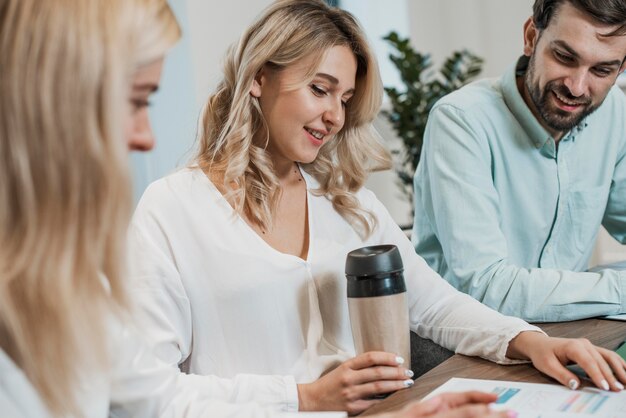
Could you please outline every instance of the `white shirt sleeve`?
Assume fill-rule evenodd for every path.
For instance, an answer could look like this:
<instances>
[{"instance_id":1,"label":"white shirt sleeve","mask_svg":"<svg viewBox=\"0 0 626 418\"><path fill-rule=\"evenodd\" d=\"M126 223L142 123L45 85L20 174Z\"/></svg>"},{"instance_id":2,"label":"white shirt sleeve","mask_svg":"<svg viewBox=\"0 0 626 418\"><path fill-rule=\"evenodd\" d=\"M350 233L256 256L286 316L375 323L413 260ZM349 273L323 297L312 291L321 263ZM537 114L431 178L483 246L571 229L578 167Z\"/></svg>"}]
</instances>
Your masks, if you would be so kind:
<instances>
[{"instance_id":1,"label":"white shirt sleeve","mask_svg":"<svg viewBox=\"0 0 626 418\"><path fill-rule=\"evenodd\" d=\"M452 351L471 356L478 356L502 364L520 363L506 357L509 342L522 331L542 331L520 319L503 315L491 309L467 295L456 290L427 265L423 258L416 254L411 242L393 220L384 206L368 191L363 191L371 196L366 200L370 201L379 223L378 230L382 236L377 240L383 243L392 243L398 246L404 265L404 277L407 285L410 321L411 329L423 338L427 338Z\"/></svg>"}]
</instances>

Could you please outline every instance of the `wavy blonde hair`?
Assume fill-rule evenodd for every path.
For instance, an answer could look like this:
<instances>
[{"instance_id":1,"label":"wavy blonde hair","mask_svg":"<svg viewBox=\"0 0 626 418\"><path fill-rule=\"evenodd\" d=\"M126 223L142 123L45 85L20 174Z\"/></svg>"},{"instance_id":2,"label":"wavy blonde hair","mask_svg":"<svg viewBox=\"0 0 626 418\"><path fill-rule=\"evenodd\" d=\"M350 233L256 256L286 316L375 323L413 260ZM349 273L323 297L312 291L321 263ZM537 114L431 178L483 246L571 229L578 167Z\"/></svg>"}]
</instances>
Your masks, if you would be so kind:
<instances>
[{"instance_id":1,"label":"wavy blonde hair","mask_svg":"<svg viewBox=\"0 0 626 418\"><path fill-rule=\"evenodd\" d=\"M112 312L124 312L127 304L123 282L124 242L131 204L126 142L123 134L131 76L137 67L160 58L179 36L179 28L165 0L0 0L0 170L0 346L23 371L55 415L77 414L81 370L105 370L107 363L106 319Z\"/></svg>"},{"instance_id":2,"label":"wavy blonde hair","mask_svg":"<svg viewBox=\"0 0 626 418\"><path fill-rule=\"evenodd\" d=\"M373 214L361 208L355 194L363 185L370 171L390 168L389 155L372 131L371 123L379 111L382 98L382 88L377 64L363 31L354 17L349 13L316 0L280 0L272 4L245 32L238 43L229 50L224 67L224 78L205 105L199 137L199 149L194 162L211 178L221 180L217 187L227 192L227 197L238 213L242 213L263 228L271 228L273 215L280 196L280 188L266 148L270 134L257 100L249 94L255 77L266 64L280 70L304 59L311 59L313 63L302 83L309 83L326 52L334 46L346 46L353 52L357 60L355 94L346 107L345 125L333 140L324 145L314 161L302 167L319 181L321 187L315 192L327 197L339 213L354 225L363 236L369 235L376 224Z\"/></svg>"}]
</instances>

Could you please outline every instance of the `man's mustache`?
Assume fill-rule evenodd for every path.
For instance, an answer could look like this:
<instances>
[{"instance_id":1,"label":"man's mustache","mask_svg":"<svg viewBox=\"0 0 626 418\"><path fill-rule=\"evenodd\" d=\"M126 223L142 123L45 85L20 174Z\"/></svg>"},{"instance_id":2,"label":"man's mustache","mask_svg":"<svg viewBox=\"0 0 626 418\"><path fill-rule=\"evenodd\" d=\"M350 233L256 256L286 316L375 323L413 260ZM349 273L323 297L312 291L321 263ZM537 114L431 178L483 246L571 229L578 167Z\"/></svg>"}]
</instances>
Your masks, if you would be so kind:
<instances>
[{"instance_id":1,"label":"man's mustache","mask_svg":"<svg viewBox=\"0 0 626 418\"><path fill-rule=\"evenodd\" d=\"M546 86L546 90L551 90L559 96L564 98L570 103L577 105L588 105L592 103L591 97L585 96L574 96L568 88L563 84L559 84L552 82L554 83L550 83Z\"/></svg>"}]
</instances>

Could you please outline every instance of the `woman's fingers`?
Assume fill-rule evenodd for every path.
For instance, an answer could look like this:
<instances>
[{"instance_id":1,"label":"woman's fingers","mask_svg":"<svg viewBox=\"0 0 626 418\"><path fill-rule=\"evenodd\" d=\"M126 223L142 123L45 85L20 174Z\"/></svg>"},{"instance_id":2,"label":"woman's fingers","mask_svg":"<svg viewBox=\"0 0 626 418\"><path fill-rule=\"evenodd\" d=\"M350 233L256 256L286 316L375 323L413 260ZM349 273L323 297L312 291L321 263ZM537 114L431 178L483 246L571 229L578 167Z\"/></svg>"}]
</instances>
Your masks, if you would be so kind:
<instances>
[{"instance_id":1,"label":"woman's fingers","mask_svg":"<svg viewBox=\"0 0 626 418\"><path fill-rule=\"evenodd\" d=\"M398 380L379 380L361 384L354 386L353 390L356 395L361 398L368 398L379 395L391 393L412 386L413 382L410 378L404 381Z\"/></svg>"},{"instance_id":2,"label":"woman's fingers","mask_svg":"<svg viewBox=\"0 0 626 418\"><path fill-rule=\"evenodd\" d=\"M414 375L412 371L401 366L404 362L399 360L395 354L382 352L369 352L360 355L352 359L345 363L352 371L350 375L350 384L355 395L361 398L368 398L374 396L388 393L412 386L414 382L411 378Z\"/></svg>"},{"instance_id":3,"label":"woman's fingers","mask_svg":"<svg viewBox=\"0 0 626 418\"><path fill-rule=\"evenodd\" d=\"M587 374L597 387L608 391L610 388L607 378L605 374L604 365L608 370L608 366L601 356L595 356L595 347L585 339L578 339L576 340L572 340L566 350L566 354L569 360L578 364ZM609 368L609 373L611 373Z\"/></svg>"},{"instance_id":4,"label":"woman's fingers","mask_svg":"<svg viewBox=\"0 0 626 418\"><path fill-rule=\"evenodd\" d=\"M556 357L552 356L546 360L544 364L535 364L535 367L539 370L552 377L563 385L573 390L580 388L580 382L579 377L565 367L563 365Z\"/></svg>"},{"instance_id":5,"label":"woman's fingers","mask_svg":"<svg viewBox=\"0 0 626 418\"><path fill-rule=\"evenodd\" d=\"M428 418L515 418L519 415L512 411L495 411L491 409L486 405L467 405L447 411L446 412L434 415Z\"/></svg>"},{"instance_id":6,"label":"woman's fingers","mask_svg":"<svg viewBox=\"0 0 626 418\"><path fill-rule=\"evenodd\" d=\"M518 414L512 411L496 411L492 410L486 405L468 405L466 406L460 407L443 413L434 415L428 418L516 418Z\"/></svg>"},{"instance_id":7,"label":"woman's fingers","mask_svg":"<svg viewBox=\"0 0 626 418\"><path fill-rule=\"evenodd\" d=\"M436 402L436 398L433 399L409 405L399 412L390 414L384 418L476 418L514 418L518 415L512 411L494 411L485 404L475 404L465 405L442 411L438 409L441 405L433 408L432 402Z\"/></svg>"},{"instance_id":8,"label":"woman's fingers","mask_svg":"<svg viewBox=\"0 0 626 418\"><path fill-rule=\"evenodd\" d=\"M617 391L621 390L617 385L618 382L615 376L611 367L599 351L599 348L595 347L592 344L589 349L590 355L596 363L599 370L602 375L599 387L605 390L613 390ZM597 386L598 383L594 380Z\"/></svg>"},{"instance_id":9,"label":"woman's fingers","mask_svg":"<svg viewBox=\"0 0 626 418\"><path fill-rule=\"evenodd\" d=\"M362 384L376 381L397 380L406 381L409 387L413 384L411 378L413 375L412 371L403 367L376 366L354 371L354 384Z\"/></svg>"},{"instance_id":10,"label":"woman's fingers","mask_svg":"<svg viewBox=\"0 0 626 418\"><path fill-rule=\"evenodd\" d=\"M585 339L577 340L578 344L569 356L570 360L576 362L587 374L596 386L604 390L610 390L619 391L623 389L623 385L619 379L626 377L624 369L624 364L617 354L611 351L595 346Z\"/></svg>"},{"instance_id":11,"label":"woman's fingers","mask_svg":"<svg viewBox=\"0 0 626 418\"><path fill-rule=\"evenodd\" d=\"M351 368L355 370L381 365L392 366L401 366L405 363L405 359L395 354L385 352L371 351L356 356L345 363Z\"/></svg>"},{"instance_id":12,"label":"woman's fingers","mask_svg":"<svg viewBox=\"0 0 626 418\"><path fill-rule=\"evenodd\" d=\"M487 404L495 402L498 398L498 394L476 391L466 391L468 392L445 393L438 396L442 398L442 408L452 408L468 404Z\"/></svg>"},{"instance_id":13,"label":"woman's fingers","mask_svg":"<svg viewBox=\"0 0 626 418\"><path fill-rule=\"evenodd\" d=\"M611 372L611 378L613 379L608 381L614 390L619 391L624 390L624 383L626 383L626 362L623 358L613 351L597 347L597 351L608 366Z\"/></svg>"},{"instance_id":14,"label":"woman's fingers","mask_svg":"<svg viewBox=\"0 0 626 418\"><path fill-rule=\"evenodd\" d=\"M570 363L576 363L584 370L596 386L604 390L610 390L619 391L623 389L623 383L626 383L626 363L614 352L595 346L585 339L565 339L551 338L540 356L532 359L537 368L572 389L577 389L580 385L579 378L564 366Z\"/></svg>"},{"instance_id":15,"label":"woman's fingers","mask_svg":"<svg viewBox=\"0 0 626 418\"><path fill-rule=\"evenodd\" d=\"M343 410L351 414L359 413L375 404L379 400L371 399L377 395L390 393L414 384L410 377L413 373L400 365L404 362L399 360L396 354L382 352L368 352L348 360L313 383L297 385L302 410Z\"/></svg>"}]
</instances>

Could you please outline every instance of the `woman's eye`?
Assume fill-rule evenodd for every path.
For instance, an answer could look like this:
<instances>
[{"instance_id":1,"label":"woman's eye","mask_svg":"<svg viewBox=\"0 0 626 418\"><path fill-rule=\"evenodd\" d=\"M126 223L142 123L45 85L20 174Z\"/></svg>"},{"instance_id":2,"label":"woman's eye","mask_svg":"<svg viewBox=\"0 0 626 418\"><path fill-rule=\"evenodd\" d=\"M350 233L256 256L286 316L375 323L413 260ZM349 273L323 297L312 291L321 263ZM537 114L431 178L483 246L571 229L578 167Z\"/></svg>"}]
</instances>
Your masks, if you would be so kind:
<instances>
[{"instance_id":1,"label":"woman's eye","mask_svg":"<svg viewBox=\"0 0 626 418\"><path fill-rule=\"evenodd\" d=\"M150 106L151 104L148 100L142 99L136 99L130 98L130 102L133 108L133 111L136 112L141 110Z\"/></svg>"},{"instance_id":2,"label":"woman's eye","mask_svg":"<svg viewBox=\"0 0 626 418\"><path fill-rule=\"evenodd\" d=\"M314 94L318 96L323 96L327 94L327 93L325 90L314 84L312 84L311 87L310 87Z\"/></svg>"}]
</instances>

